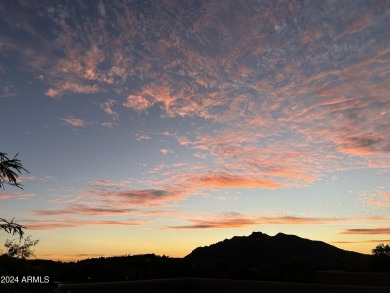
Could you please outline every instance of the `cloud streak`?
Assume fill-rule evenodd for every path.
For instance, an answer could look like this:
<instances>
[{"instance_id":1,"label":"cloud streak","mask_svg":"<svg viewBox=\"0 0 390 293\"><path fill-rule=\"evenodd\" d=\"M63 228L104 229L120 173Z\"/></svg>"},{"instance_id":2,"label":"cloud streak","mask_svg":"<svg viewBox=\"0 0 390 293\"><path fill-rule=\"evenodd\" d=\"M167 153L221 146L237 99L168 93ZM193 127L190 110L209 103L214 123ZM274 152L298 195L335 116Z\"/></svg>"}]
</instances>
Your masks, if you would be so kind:
<instances>
[{"instance_id":1,"label":"cloud streak","mask_svg":"<svg viewBox=\"0 0 390 293\"><path fill-rule=\"evenodd\" d=\"M58 219L49 221L39 221L30 219L26 221L26 225L24 225L27 229L36 230L49 230L65 228L75 228L79 227L97 225L132 226L144 225L148 221L144 220L130 220L126 221L112 220L88 220L82 219L69 218L65 219Z\"/></svg>"},{"instance_id":2,"label":"cloud streak","mask_svg":"<svg viewBox=\"0 0 390 293\"><path fill-rule=\"evenodd\" d=\"M368 235L375 234L390 234L390 228L363 228L359 229L348 229L341 232L339 233L342 234L370 234Z\"/></svg>"},{"instance_id":3,"label":"cloud streak","mask_svg":"<svg viewBox=\"0 0 390 293\"><path fill-rule=\"evenodd\" d=\"M90 207L83 205L73 205L66 209L48 210L37 210L33 212L38 216L54 216L71 214L72 215L115 215L128 214L132 213L136 211L135 209L120 209L116 208L98 207Z\"/></svg>"},{"instance_id":4,"label":"cloud streak","mask_svg":"<svg viewBox=\"0 0 390 293\"><path fill-rule=\"evenodd\" d=\"M283 216L281 217L259 217L251 219L239 217L219 218L214 219L210 220L205 220L197 219L189 220L191 224L187 225L177 226L171 226L165 228L167 229L209 229L232 228L248 227L251 226L272 224L283 225L300 225L323 224L327 224L343 222L343 219L333 218L311 218L307 217L287 216Z\"/></svg>"},{"instance_id":5,"label":"cloud streak","mask_svg":"<svg viewBox=\"0 0 390 293\"><path fill-rule=\"evenodd\" d=\"M72 116L68 116L67 118L59 118L64 121L64 124L76 127L86 127L87 122L81 119L77 118L76 118Z\"/></svg>"},{"instance_id":6,"label":"cloud streak","mask_svg":"<svg viewBox=\"0 0 390 293\"><path fill-rule=\"evenodd\" d=\"M31 199L31 198L36 196L36 194L34 193L27 193L14 192L10 193L0 193L0 200L10 199L21 200L26 200Z\"/></svg>"},{"instance_id":7,"label":"cloud streak","mask_svg":"<svg viewBox=\"0 0 390 293\"><path fill-rule=\"evenodd\" d=\"M233 174L223 173L219 174L193 175L189 175L189 180L201 188L206 188L204 189L213 188L238 188L242 187L247 188L280 188L284 185L280 183L258 178L252 178Z\"/></svg>"}]
</instances>

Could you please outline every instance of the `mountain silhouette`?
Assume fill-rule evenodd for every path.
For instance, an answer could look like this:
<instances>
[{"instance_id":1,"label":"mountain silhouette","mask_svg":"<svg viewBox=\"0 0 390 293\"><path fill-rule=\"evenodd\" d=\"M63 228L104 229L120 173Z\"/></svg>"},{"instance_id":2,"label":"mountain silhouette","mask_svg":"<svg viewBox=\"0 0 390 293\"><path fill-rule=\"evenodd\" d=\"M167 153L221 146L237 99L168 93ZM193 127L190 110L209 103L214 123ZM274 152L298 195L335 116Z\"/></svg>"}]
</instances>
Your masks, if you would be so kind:
<instances>
[{"instance_id":1,"label":"mountain silhouette","mask_svg":"<svg viewBox=\"0 0 390 293\"><path fill-rule=\"evenodd\" d=\"M185 259L192 262L221 262L255 264L264 266L268 265L277 266L275 265L295 262L308 263L312 266L318 269L349 269L353 270L364 269L369 259L368 255L343 250L323 242L306 239L293 235L288 235L279 233L273 237L260 232L254 232L249 236L237 236L208 246L195 248Z\"/></svg>"}]
</instances>

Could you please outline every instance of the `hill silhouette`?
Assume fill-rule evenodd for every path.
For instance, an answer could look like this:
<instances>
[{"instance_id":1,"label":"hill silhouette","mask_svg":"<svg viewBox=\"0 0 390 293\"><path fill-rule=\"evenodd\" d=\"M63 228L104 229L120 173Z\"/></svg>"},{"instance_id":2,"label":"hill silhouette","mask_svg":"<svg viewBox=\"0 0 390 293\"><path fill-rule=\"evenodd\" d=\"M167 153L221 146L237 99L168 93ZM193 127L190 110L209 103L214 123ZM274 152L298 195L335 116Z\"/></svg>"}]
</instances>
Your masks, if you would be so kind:
<instances>
[{"instance_id":1,"label":"hill silhouette","mask_svg":"<svg viewBox=\"0 0 390 293\"><path fill-rule=\"evenodd\" d=\"M249 236L238 236L204 247L198 247L183 259L193 262L221 262L254 264L262 266L275 266L280 264L293 263L304 263L309 264L317 269L346 269L355 270L364 269L370 257L364 254L343 250L323 242L306 239L293 235L287 235L282 233L272 236L259 232L254 232Z\"/></svg>"}]
</instances>

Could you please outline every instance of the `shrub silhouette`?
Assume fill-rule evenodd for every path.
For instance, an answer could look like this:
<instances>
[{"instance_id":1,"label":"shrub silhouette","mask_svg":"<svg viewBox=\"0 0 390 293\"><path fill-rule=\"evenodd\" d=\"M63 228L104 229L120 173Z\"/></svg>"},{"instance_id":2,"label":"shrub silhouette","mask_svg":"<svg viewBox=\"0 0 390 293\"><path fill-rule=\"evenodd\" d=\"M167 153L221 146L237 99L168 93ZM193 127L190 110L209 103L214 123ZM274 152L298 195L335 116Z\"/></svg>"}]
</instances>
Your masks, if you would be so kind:
<instances>
[{"instance_id":1,"label":"shrub silhouette","mask_svg":"<svg viewBox=\"0 0 390 293\"><path fill-rule=\"evenodd\" d=\"M370 265L372 271L379 272L390 272L390 246L382 243L382 244L377 245L373 250L372 248L372 253Z\"/></svg>"}]
</instances>

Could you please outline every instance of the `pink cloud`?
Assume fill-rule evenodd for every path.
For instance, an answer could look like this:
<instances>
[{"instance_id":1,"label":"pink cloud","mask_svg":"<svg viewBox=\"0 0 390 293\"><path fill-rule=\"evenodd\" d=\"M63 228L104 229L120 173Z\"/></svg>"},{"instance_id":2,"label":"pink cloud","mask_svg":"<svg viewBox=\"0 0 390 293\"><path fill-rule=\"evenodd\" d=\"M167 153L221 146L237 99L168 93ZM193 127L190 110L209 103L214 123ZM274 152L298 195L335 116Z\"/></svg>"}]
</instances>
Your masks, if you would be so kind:
<instances>
[{"instance_id":1,"label":"pink cloud","mask_svg":"<svg viewBox=\"0 0 390 293\"><path fill-rule=\"evenodd\" d=\"M383 189L385 188L377 188L377 189L371 192L367 192L367 191L361 193L360 196L361 200L365 203L369 205L382 207L386 207L386 208L390 207L390 191L386 190Z\"/></svg>"},{"instance_id":2,"label":"pink cloud","mask_svg":"<svg viewBox=\"0 0 390 293\"><path fill-rule=\"evenodd\" d=\"M136 139L137 141L141 141L150 140L151 138L150 136L142 132L136 134Z\"/></svg>"},{"instance_id":3,"label":"pink cloud","mask_svg":"<svg viewBox=\"0 0 390 293\"><path fill-rule=\"evenodd\" d=\"M342 138L339 145L338 150L341 152L353 155L359 156L363 156L367 155L374 154L379 151L381 146L383 142L383 138L379 136L369 135L359 135L361 136L346 137Z\"/></svg>"},{"instance_id":4,"label":"pink cloud","mask_svg":"<svg viewBox=\"0 0 390 293\"><path fill-rule=\"evenodd\" d=\"M354 33L357 33L367 28L372 25L372 17L371 13L368 13L363 16L364 17L354 19L354 20L346 30L346 32L349 36L350 35Z\"/></svg>"},{"instance_id":5,"label":"pink cloud","mask_svg":"<svg viewBox=\"0 0 390 293\"><path fill-rule=\"evenodd\" d=\"M170 153L171 154L175 153L174 152L174 151L167 149L160 149L160 152L164 155L166 155Z\"/></svg>"},{"instance_id":6,"label":"pink cloud","mask_svg":"<svg viewBox=\"0 0 390 293\"><path fill-rule=\"evenodd\" d=\"M214 222L216 221L198 220L194 220L191 225L177 226L172 226L166 228L170 229L204 229L225 228L238 228L257 225L256 224L256 222L252 220L246 219L225 219Z\"/></svg>"},{"instance_id":7,"label":"pink cloud","mask_svg":"<svg viewBox=\"0 0 390 293\"><path fill-rule=\"evenodd\" d=\"M85 121L81 119L70 116L66 118L59 118L64 121L64 124L70 125L76 127L86 127L86 121Z\"/></svg>"},{"instance_id":8,"label":"pink cloud","mask_svg":"<svg viewBox=\"0 0 390 293\"><path fill-rule=\"evenodd\" d=\"M66 81L66 82L56 84L54 88L49 88L45 93L46 95L54 98L57 97L62 96L64 93L69 92L81 94L87 94L96 93L100 91L101 90L99 86L97 85L87 85L81 84L77 82Z\"/></svg>"},{"instance_id":9,"label":"pink cloud","mask_svg":"<svg viewBox=\"0 0 390 293\"><path fill-rule=\"evenodd\" d=\"M151 100L139 95L129 95L123 103L123 106L127 108L131 108L139 112L142 112L146 110L154 104Z\"/></svg>"},{"instance_id":10,"label":"pink cloud","mask_svg":"<svg viewBox=\"0 0 390 293\"><path fill-rule=\"evenodd\" d=\"M238 175L226 173L220 173L218 174L192 175L189 176L189 180L201 188L211 188L215 187L220 188L238 188L242 187L251 188L257 187L264 188L279 188L283 187L283 184L274 181L258 178L249 177Z\"/></svg>"},{"instance_id":11,"label":"pink cloud","mask_svg":"<svg viewBox=\"0 0 390 293\"><path fill-rule=\"evenodd\" d=\"M100 105L101 109L106 113L114 118L115 120L118 119L118 113L113 110L112 108L116 103L116 101L112 99L108 99L107 101L101 104Z\"/></svg>"},{"instance_id":12,"label":"pink cloud","mask_svg":"<svg viewBox=\"0 0 390 293\"><path fill-rule=\"evenodd\" d=\"M37 195L34 193L27 193L13 192L11 193L6 193L0 194L0 200L11 199L22 200L26 200L32 198L30 197L34 197Z\"/></svg>"},{"instance_id":13,"label":"pink cloud","mask_svg":"<svg viewBox=\"0 0 390 293\"><path fill-rule=\"evenodd\" d=\"M56 96L60 96L60 92L59 91L52 88L49 88L45 93L45 95L49 96L53 98L58 97Z\"/></svg>"}]
</instances>

